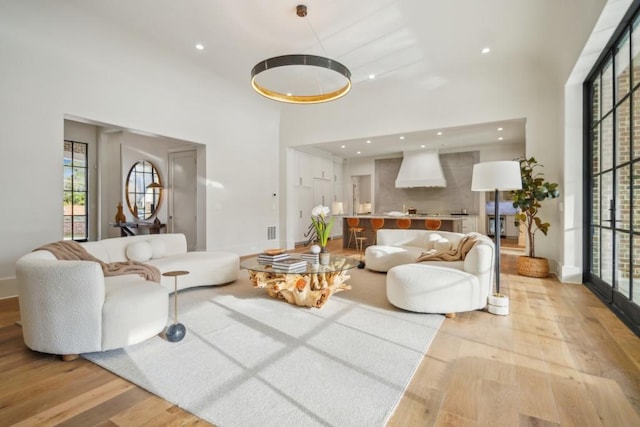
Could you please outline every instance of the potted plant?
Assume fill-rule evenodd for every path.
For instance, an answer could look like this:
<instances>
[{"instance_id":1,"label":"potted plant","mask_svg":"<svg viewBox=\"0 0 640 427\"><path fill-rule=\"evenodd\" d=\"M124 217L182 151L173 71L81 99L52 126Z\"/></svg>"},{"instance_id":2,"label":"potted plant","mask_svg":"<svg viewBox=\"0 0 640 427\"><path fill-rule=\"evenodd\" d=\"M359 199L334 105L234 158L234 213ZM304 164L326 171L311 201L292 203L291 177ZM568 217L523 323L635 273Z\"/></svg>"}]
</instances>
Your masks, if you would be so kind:
<instances>
[{"instance_id":1,"label":"potted plant","mask_svg":"<svg viewBox=\"0 0 640 427\"><path fill-rule=\"evenodd\" d=\"M520 223L524 223L528 242L528 255L519 257L517 264L519 274L531 277L547 277L549 273L548 259L535 256L535 234L539 231L547 235L550 226L549 222L543 222L539 215L539 211L542 206L541 202L545 200L559 197L558 184L545 181L543 174L537 169L543 166L537 163L535 157L529 158L519 158L521 174L522 184L522 189L511 191L513 207L518 209L515 219L515 225L520 227Z\"/></svg>"},{"instance_id":2,"label":"potted plant","mask_svg":"<svg viewBox=\"0 0 640 427\"><path fill-rule=\"evenodd\" d=\"M319 205L313 208L312 213L311 220L314 227L316 236L321 247L320 260L320 264L326 265L329 259L326 247L334 221L334 217L332 215L329 219L330 212L329 208L325 206Z\"/></svg>"}]
</instances>

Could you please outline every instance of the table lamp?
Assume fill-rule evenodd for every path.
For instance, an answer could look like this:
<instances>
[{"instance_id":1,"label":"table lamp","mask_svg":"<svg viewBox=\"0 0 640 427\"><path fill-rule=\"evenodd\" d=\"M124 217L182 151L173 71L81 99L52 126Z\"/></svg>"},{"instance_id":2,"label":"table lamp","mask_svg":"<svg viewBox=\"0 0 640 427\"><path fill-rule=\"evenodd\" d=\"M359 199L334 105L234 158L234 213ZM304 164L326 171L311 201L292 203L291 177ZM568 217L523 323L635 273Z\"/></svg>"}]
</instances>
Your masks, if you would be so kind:
<instances>
[{"instance_id":1,"label":"table lamp","mask_svg":"<svg viewBox=\"0 0 640 427\"><path fill-rule=\"evenodd\" d=\"M472 181L472 191L494 191L495 197L494 209L495 229L494 233L495 245L494 255L495 261L495 280L496 286L495 293L489 295L488 300L488 311L493 314L502 315L507 315L509 312L509 301L507 296L500 293L500 234L499 211L499 191L508 191L522 188L522 183L520 169L520 163L517 161L494 161L475 164L473 168Z\"/></svg>"}]
</instances>

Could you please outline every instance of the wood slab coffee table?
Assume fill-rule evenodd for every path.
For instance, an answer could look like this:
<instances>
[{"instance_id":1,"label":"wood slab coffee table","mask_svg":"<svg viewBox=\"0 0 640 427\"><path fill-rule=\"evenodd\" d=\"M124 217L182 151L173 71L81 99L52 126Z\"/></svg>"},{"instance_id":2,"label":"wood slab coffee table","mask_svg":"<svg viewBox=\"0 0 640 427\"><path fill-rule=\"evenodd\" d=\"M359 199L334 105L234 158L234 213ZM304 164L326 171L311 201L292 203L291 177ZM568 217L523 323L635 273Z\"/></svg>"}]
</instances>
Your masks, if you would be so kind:
<instances>
[{"instance_id":1,"label":"wood slab coffee table","mask_svg":"<svg viewBox=\"0 0 640 427\"><path fill-rule=\"evenodd\" d=\"M262 264L258 262L258 257L252 257L241 262L240 267L248 270L250 279L254 287L266 288L268 295L275 298L283 299L289 303L300 306L321 308L331 295L337 292L352 289L345 283L350 277L346 272L358 266L359 260L351 258L331 255L328 265L311 264L307 262L305 271L290 272L274 269L270 264Z\"/></svg>"}]
</instances>

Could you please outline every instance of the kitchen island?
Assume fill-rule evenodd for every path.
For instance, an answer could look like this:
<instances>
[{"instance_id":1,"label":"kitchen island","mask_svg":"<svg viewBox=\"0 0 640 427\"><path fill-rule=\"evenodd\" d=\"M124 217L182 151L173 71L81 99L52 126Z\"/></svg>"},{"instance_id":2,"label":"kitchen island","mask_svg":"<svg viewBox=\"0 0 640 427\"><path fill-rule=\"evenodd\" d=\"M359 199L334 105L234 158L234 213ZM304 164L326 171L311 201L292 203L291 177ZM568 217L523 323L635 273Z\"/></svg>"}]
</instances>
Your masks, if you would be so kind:
<instances>
[{"instance_id":1,"label":"kitchen island","mask_svg":"<svg viewBox=\"0 0 640 427\"><path fill-rule=\"evenodd\" d=\"M366 245L372 245L375 240L372 224L372 219L384 219L384 224L378 228L386 229L397 229L401 228L398 222L403 221L410 220L409 229L427 229L425 220L440 220L440 230L462 233L462 220L461 216L453 215L427 215L413 214L397 217L399 216L369 214L365 215L343 216L343 248L349 247L349 238L350 228L348 222L349 218L358 219L358 227L364 228L367 241ZM352 238L351 247L356 248L355 243Z\"/></svg>"}]
</instances>

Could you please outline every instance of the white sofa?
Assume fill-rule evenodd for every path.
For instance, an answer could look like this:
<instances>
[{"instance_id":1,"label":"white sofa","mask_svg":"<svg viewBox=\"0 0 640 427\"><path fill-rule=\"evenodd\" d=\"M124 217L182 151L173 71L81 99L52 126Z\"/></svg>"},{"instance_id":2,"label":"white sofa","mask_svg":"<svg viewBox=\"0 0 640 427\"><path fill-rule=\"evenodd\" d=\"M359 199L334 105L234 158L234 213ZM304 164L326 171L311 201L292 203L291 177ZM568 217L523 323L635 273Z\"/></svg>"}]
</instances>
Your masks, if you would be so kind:
<instances>
[{"instance_id":1,"label":"white sofa","mask_svg":"<svg viewBox=\"0 0 640 427\"><path fill-rule=\"evenodd\" d=\"M387 272L387 297L393 305L408 310L417 312L450 314L485 308L492 286L494 259L494 243L486 236L475 234L477 241L462 260L448 261L437 260L416 262L422 253L431 249L446 251L456 247L465 234L442 231L386 229L377 231L377 244L367 248L365 254L365 264L368 269L381 272Z\"/></svg>"},{"instance_id":2,"label":"white sofa","mask_svg":"<svg viewBox=\"0 0 640 427\"><path fill-rule=\"evenodd\" d=\"M162 276L160 284L146 280L137 274L105 277L99 263L90 261L59 261L50 251L38 250L22 256L16 264L22 327L25 344L33 350L52 354L71 355L119 348L140 342L161 332L169 320L168 296L174 289L174 278ZM190 274L178 277L178 289L197 286L225 284L236 280L239 272L239 255L221 251L187 252L186 237L181 234L154 234L115 238L81 244L89 254L107 263L132 259L154 265L162 273L174 270L187 270Z\"/></svg>"}]
</instances>

